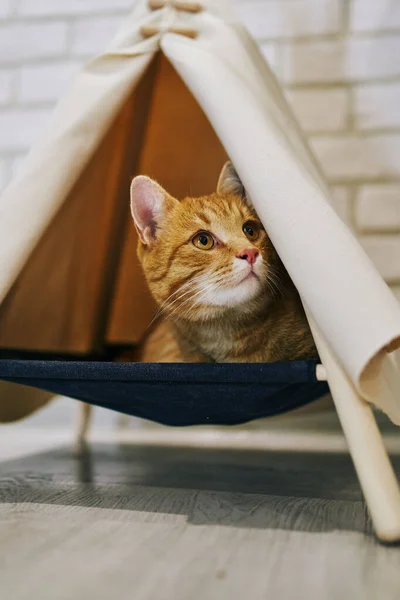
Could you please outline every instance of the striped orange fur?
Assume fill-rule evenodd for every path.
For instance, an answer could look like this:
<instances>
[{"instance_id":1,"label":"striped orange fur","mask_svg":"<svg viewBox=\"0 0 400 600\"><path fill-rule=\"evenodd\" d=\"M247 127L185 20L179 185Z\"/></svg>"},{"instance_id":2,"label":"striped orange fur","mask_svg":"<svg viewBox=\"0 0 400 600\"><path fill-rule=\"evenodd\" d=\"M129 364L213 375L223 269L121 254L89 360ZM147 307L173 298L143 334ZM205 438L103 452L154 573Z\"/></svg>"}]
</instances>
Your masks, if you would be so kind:
<instances>
[{"instance_id":1,"label":"striped orange fur","mask_svg":"<svg viewBox=\"0 0 400 600\"><path fill-rule=\"evenodd\" d=\"M209 196L176 200L151 179L141 176L134 179L131 188L132 213L139 236L138 254L150 289L159 306L156 324L139 352L138 359L145 361L166 361L267 362L316 357L317 351L297 291L276 252L251 203L247 200L239 178L230 162L222 171L217 191Z\"/></svg>"}]
</instances>

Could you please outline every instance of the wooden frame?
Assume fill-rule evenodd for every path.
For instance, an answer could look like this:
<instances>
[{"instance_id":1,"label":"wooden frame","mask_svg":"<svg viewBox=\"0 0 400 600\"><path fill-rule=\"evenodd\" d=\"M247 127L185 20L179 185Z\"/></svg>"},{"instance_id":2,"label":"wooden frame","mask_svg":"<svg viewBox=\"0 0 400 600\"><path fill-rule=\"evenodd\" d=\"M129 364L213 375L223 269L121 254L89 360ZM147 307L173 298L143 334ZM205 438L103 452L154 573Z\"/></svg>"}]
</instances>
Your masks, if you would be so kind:
<instances>
[{"instance_id":1,"label":"wooden frame","mask_svg":"<svg viewBox=\"0 0 400 600\"><path fill-rule=\"evenodd\" d=\"M382 542L391 543L400 542L400 488L372 410L371 405L362 399L332 351L329 347L317 325L311 316L307 314L309 322L323 365L324 369L319 369L316 376L321 380L328 380L331 393L360 483L375 529L377 536Z\"/></svg>"}]
</instances>

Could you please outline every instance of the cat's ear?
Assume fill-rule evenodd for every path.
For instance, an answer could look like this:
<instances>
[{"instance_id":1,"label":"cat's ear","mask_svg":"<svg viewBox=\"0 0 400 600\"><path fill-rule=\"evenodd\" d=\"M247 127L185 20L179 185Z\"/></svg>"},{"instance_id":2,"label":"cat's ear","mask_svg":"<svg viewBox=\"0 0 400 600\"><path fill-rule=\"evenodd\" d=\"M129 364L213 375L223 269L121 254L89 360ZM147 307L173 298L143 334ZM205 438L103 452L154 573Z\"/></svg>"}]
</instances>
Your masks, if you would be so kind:
<instances>
[{"instance_id":1,"label":"cat's ear","mask_svg":"<svg viewBox=\"0 0 400 600\"><path fill-rule=\"evenodd\" d=\"M228 160L223 167L219 177L217 188L217 192L221 194L228 195L234 195L239 196L244 199L246 195L243 185L232 163Z\"/></svg>"},{"instance_id":2,"label":"cat's ear","mask_svg":"<svg viewBox=\"0 0 400 600\"><path fill-rule=\"evenodd\" d=\"M132 181L130 190L131 206L131 211L134 222L140 238L144 244L149 245L155 241L158 227L160 226L167 212L175 201L160 185L148 177L144 176L137 176Z\"/></svg>"}]
</instances>

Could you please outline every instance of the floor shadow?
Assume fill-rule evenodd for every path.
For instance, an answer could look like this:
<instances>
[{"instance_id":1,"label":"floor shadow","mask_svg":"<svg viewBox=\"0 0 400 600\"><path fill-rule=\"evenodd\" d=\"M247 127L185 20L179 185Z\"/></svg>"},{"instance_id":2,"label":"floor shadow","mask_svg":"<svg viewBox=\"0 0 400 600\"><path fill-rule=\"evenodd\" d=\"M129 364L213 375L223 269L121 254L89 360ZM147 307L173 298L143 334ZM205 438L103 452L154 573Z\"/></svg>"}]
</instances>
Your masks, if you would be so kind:
<instances>
[{"instance_id":1,"label":"floor shadow","mask_svg":"<svg viewBox=\"0 0 400 600\"><path fill-rule=\"evenodd\" d=\"M275 452L235 451L138 446L94 445L77 459L68 447L2 463L0 467L0 503L23 502L116 509L141 512L185 515L192 524L212 524L256 528L277 528L306 531L327 531L339 529L371 533L371 526L349 455ZM400 473L400 462L397 456L396 467Z\"/></svg>"}]
</instances>

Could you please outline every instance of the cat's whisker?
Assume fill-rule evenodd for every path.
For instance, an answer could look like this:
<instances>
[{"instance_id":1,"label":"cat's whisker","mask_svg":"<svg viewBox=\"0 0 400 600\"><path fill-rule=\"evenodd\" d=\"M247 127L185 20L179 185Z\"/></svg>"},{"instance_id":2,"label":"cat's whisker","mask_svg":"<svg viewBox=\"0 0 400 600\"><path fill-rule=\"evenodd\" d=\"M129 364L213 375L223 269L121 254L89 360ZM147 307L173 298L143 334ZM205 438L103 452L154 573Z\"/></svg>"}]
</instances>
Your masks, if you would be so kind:
<instances>
[{"instance_id":1,"label":"cat's whisker","mask_svg":"<svg viewBox=\"0 0 400 600\"><path fill-rule=\"evenodd\" d=\"M189 290L182 294L167 306L165 306L161 314L171 309L171 307L181 300L186 296L187 296L192 293L193 293L193 290ZM191 297L186 299L183 303L176 306L173 312L174 312L180 308L183 304L190 300L192 296Z\"/></svg>"},{"instance_id":2,"label":"cat's whisker","mask_svg":"<svg viewBox=\"0 0 400 600\"><path fill-rule=\"evenodd\" d=\"M270 290L273 294L273 295L277 294L277 296L282 295L283 291L277 274L271 266L270 266L267 273L267 279L266 277L267 284Z\"/></svg>"},{"instance_id":3,"label":"cat's whisker","mask_svg":"<svg viewBox=\"0 0 400 600\"><path fill-rule=\"evenodd\" d=\"M276 298L278 293L279 293L274 283L271 279L267 277L266 281L268 289L273 299L275 299Z\"/></svg>"},{"instance_id":4,"label":"cat's whisker","mask_svg":"<svg viewBox=\"0 0 400 600\"><path fill-rule=\"evenodd\" d=\"M203 290L203 288L196 292L191 296L185 300L170 313L169 315L170 319L176 312L181 310L187 303L194 300L196 296L198 296Z\"/></svg>"},{"instance_id":5,"label":"cat's whisker","mask_svg":"<svg viewBox=\"0 0 400 600\"><path fill-rule=\"evenodd\" d=\"M167 310L169 311L173 305L176 304L175 309L167 315L170 317L176 312L181 309L181 307L191 300L196 293L195 294L191 288L190 290L189 290L182 294L167 306L164 307L160 314L164 314ZM189 295L190 294L192 295L181 303L177 304L182 298Z\"/></svg>"},{"instance_id":6,"label":"cat's whisker","mask_svg":"<svg viewBox=\"0 0 400 600\"><path fill-rule=\"evenodd\" d=\"M275 289L278 294L278 296L283 294L283 290L280 284L279 280L278 280L275 278L270 278L269 281Z\"/></svg>"},{"instance_id":7,"label":"cat's whisker","mask_svg":"<svg viewBox=\"0 0 400 600\"><path fill-rule=\"evenodd\" d=\"M192 300L194 300L193 306L189 307L184 314L184 318L186 318L194 311L195 307L198 307L201 303L198 298L199 295L207 291L207 292L212 291L216 291L222 287L222 285L221 281L215 281L208 283L210 284L200 289L192 298Z\"/></svg>"},{"instance_id":8,"label":"cat's whisker","mask_svg":"<svg viewBox=\"0 0 400 600\"><path fill-rule=\"evenodd\" d=\"M210 281L208 285L202 287L194 293L191 297L186 299L183 303L178 306L169 314L169 318L173 318L172 317L178 310L180 311L185 305L186 304L191 301L194 301L194 305L199 304L194 299L207 290L214 288L217 289L215 286L216 285L214 281ZM194 306L189 308L192 310Z\"/></svg>"},{"instance_id":9,"label":"cat's whisker","mask_svg":"<svg viewBox=\"0 0 400 600\"><path fill-rule=\"evenodd\" d=\"M207 278L207 274L202 274L185 283L181 286L175 291L165 300L161 304L148 327L149 328L154 322L158 318L169 308L183 297L191 292L190 289L173 300L173 302L168 303L168 300L180 292L185 288L202 281Z\"/></svg>"},{"instance_id":10,"label":"cat's whisker","mask_svg":"<svg viewBox=\"0 0 400 600\"><path fill-rule=\"evenodd\" d=\"M166 306L165 306L168 300L175 295L183 290L184 288L192 286L193 287L199 283L207 279L207 273L192 279L181 286L174 292L163 302L161 306L166 308L169 307L176 302L183 296L181 295L174 300ZM183 295L189 294L191 290L187 290Z\"/></svg>"},{"instance_id":11,"label":"cat's whisker","mask_svg":"<svg viewBox=\"0 0 400 600\"><path fill-rule=\"evenodd\" d=\"M161 307L167 303L169 299L184 289L184 288L189 286L196 282L206 278L207 274L202 274L186 282L176 290L161 303L160 307Z\"/></svg>"}]
</instances>

